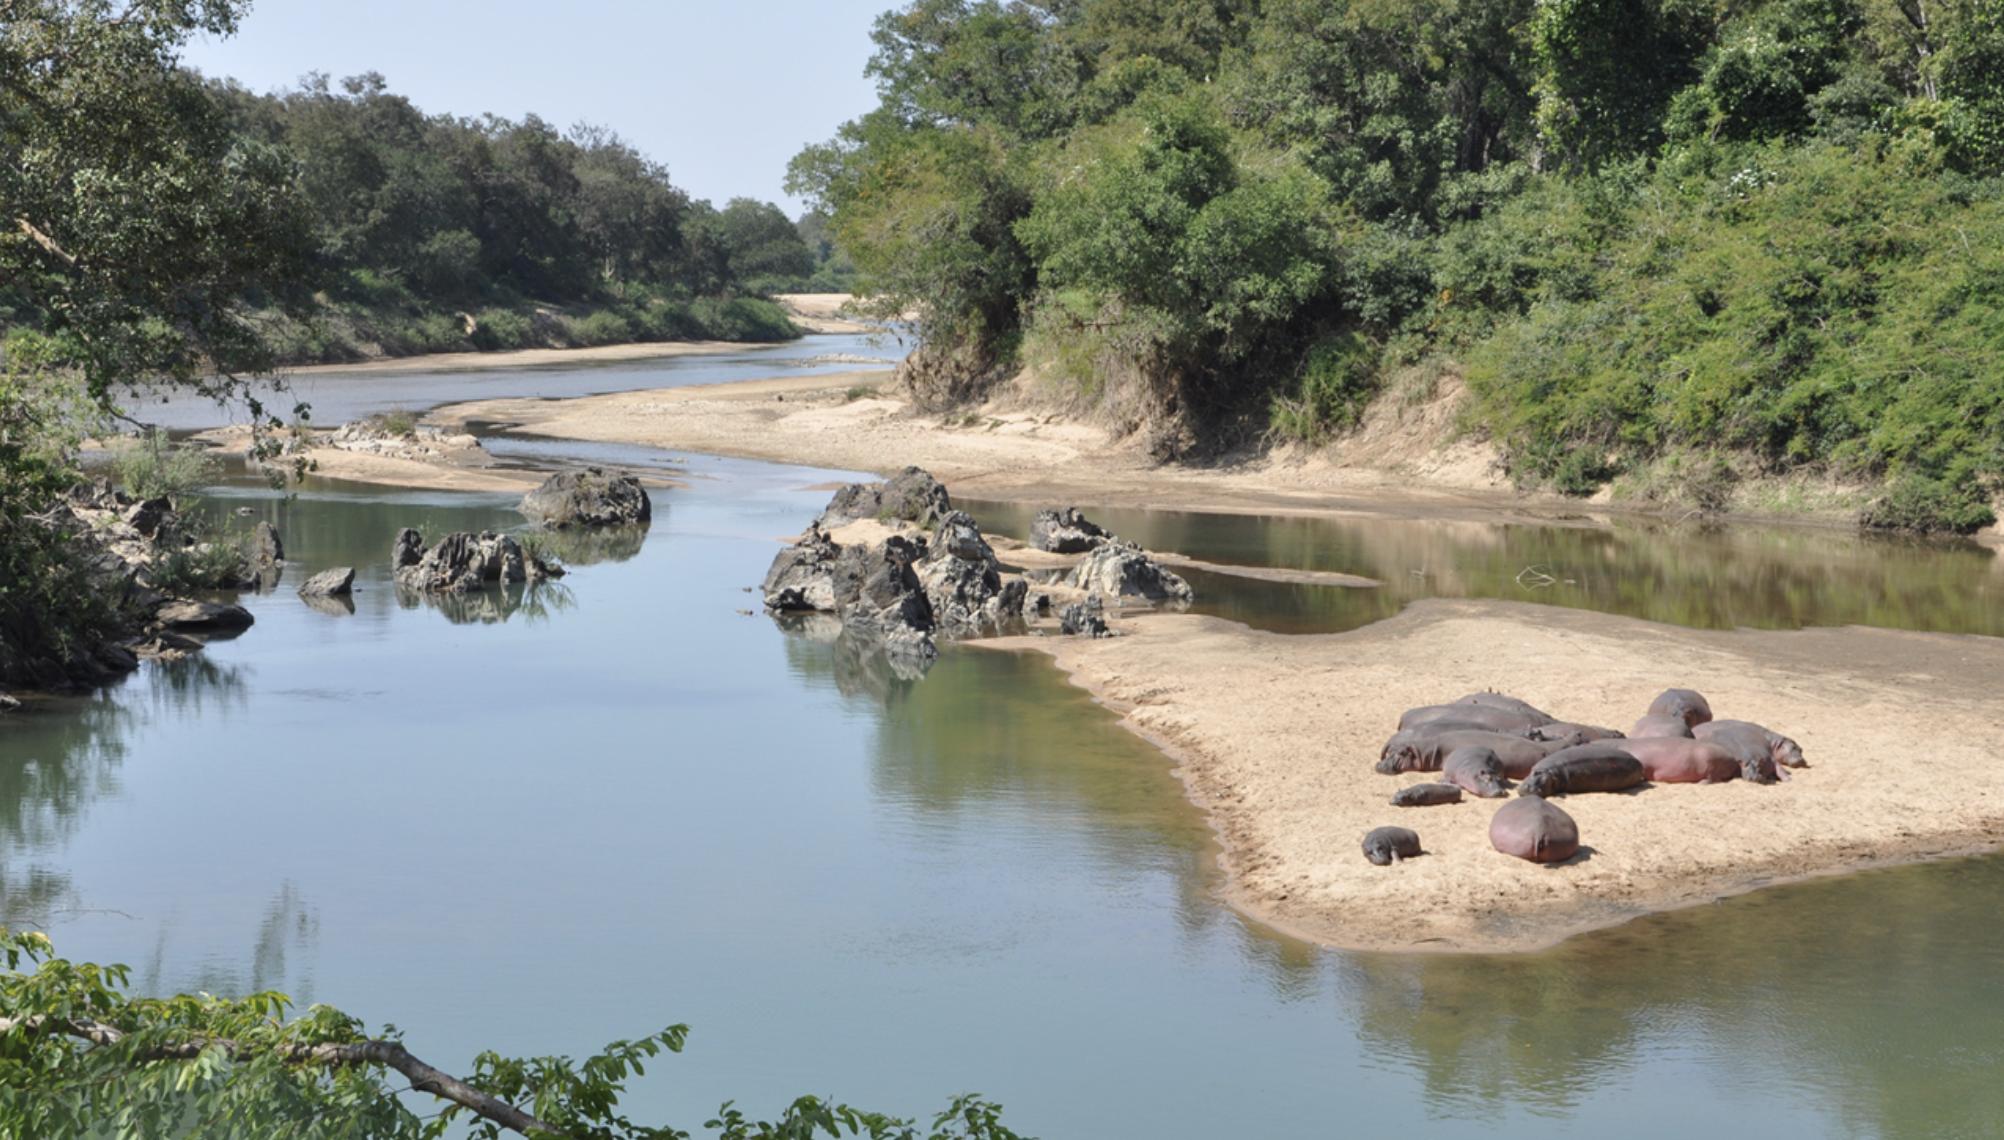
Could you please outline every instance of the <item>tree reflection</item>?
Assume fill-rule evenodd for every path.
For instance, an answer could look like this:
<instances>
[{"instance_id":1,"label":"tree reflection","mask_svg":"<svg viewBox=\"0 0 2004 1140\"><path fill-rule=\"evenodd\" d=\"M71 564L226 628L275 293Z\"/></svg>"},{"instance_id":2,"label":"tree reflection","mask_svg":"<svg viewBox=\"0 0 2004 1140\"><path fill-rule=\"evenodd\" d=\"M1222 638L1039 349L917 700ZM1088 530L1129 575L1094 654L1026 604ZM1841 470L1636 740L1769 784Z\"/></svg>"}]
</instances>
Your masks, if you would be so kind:
<instances>
[{"instance_id":1,"label":"tree reflection","mask_svg":"<svg viewBox=\"0 0 2004 1140\"><path fill-rule=\"evenodd\" d=\"M275 990L285 993L301 1006L311 1002L313 990L312 960L320 935L319 909L308 903L293 883L285 880L266 906L245 959L206 957L192 971L173 972L167 966L173 934L171 926L163 925L152 953L143 969L136 972L139 992L157 994L202 992L237 999L250 993Z\"/></svg>"},{"instance_id":2,"label":"tree reflection","mask_svg":"<svg viewBox=\"0 0 2004 1140\"><path fill-rule=\"evenodd\" d=\"M87 698L46 701L0 720L0 926L43 928L77 905L69 875L40 863L73 835L93 801L117 791L117 776L126 754L124 737L133 717L104 690Z\"/></svg>"}]
</instances>

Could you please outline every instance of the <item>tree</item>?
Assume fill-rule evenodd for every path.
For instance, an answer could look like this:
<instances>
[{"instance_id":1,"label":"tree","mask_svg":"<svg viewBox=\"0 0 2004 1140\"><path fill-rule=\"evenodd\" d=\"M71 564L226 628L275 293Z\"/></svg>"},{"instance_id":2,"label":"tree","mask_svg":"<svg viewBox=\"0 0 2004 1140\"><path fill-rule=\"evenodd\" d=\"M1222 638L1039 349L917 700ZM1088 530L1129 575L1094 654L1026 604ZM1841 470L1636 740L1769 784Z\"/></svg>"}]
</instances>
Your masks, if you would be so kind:
<instances>
[{"instance_id":1,"label":"tree","mask_svg":"<svg viewBox=\"0 0 2004 1140\"><path fill-rule=\"evenodd\" d=\"M233 1000L200 995L148 1000L126 993L129 970L57 958L43 934L0 932L0 1134L54 1140L89 1137L227 1136L239 1140L265 1137L436 1140L464 1121L472 1135L493 1138L504 1129L527 1136L595 1140L687 1140L687 1131L636 1124L618 1113L625 1082L660 1053L682 1051L689 1029L679 1024L638 1040L614 1042L581 1063L564 1056L517 1059L482 1053L468 1079L455 1078L410 1054L393 1032L372 1039L354 1018L322 1005L287 1021L288 1000L281 994L260 993ZM969 1095L955 1100L924 1134L913 1122L803 1096L771 1122L751 1120L727 1101L707 1126L723 1140L801 1140L847 1135L894 1140L1020 1140L999 1121L999 1107ZM445 1103L438 1115L421 1118L398 1097L392 1074Z\"/></svg>"}]
</instances>

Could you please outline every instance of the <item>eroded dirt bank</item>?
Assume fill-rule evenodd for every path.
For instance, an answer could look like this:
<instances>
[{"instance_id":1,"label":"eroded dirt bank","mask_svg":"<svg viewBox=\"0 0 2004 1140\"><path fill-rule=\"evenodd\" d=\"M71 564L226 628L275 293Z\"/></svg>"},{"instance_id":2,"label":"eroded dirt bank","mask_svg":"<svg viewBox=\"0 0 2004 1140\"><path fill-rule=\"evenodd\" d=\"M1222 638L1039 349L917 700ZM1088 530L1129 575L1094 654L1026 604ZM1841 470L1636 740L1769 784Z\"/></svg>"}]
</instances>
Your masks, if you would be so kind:
<instances>
[{"instance_id":1,"label":"eroded dirt bank","mask_svg":"<svg viewBox=\"0 0 2004 1140\"><path fill-rule=\"evenodd\" d=\"M1150 614L1121 621L1130 636L1095 641L1026 637L978 644L1054 653L1061 667L1179 762L1177 771L1223 841L1233 903L1259 919L1327 945L1374 950L1512 951L1533 949L1646 912L1687 906L1785 880L1994 848L2004 839L2004 770L1994 760L2004 746L2004 641L1850 627L1786 632L1689 630L1612 616L1514 603L1424 600L1394 619L1346 634L1285 637L1198 615ZM1721 718L1752 719L1798 739L1811 765L1785 784L1657 785L1633 793L1572 795L1557 801L1578 820L1585 850L1568 863L1546 868L1500 854L1488 843L1487 826L1501 799L1426 808L1389 807L1391 793L1428 775L1379 776L1371 767L1402 710L1484 689L1507 691L1566 718L1624 728L1666 687L1699 688ZM1358 849L1364 833L1387 823L1417 830L1427 854L1391 867L1371 866Z\"/></svg>"}]
</instances>

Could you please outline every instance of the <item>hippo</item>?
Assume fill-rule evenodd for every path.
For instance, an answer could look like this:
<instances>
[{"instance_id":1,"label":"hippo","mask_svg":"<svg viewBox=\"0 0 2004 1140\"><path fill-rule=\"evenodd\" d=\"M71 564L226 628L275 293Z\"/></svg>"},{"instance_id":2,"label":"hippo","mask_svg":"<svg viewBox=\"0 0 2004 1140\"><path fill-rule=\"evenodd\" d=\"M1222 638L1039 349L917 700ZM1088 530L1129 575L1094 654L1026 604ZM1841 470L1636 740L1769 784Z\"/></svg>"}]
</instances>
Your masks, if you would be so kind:
<instances>
[{"instance_id":1,"label":"hippo","mask_svg":"<svg viewBox=\"0 0 2004 1140\"><path fill-rule=\"evenodd\" d=\"M1534 710L1529 712L1469 704L1423 706L1407 710L1400 718L1399 727L1402 731L1429 722L1447 721L1464 722L1483 726L1502 731L1520 731L1536 728L1549 722L1550 718Z\"/></svg>"},{"instance_id":2,"label":"hippo","mask_svg":"<svg viewBox=\"0 0 2004 1140\"><path fill-rule=\"evenodd\" d=\"M1594 742L1625 737L1622 732L1612 729L1566 722L1553 722L1533 729L1528 734L1530 739L1544 741L1557 740L1576 733L1585 742Z\"/></svg>"},{"instance_id":3,"label":"hippo","mask_svg":"<svg viewBox=\"0 0 2004 1140\"><path fill-rule=\"evenodd\" d=\"M1808 766L1798 743L1792 739L1750 722L1728 720L1711 722L1694 731L1694 735L1703 740L1722 732L1759 734L1765 741L1775 762L1780 766L1802 768Z\"/></svg>"},{"instance_id":4,"label":"hippo","mask_svg":"<svg viewBox=\"0 0 2004 1140\"><path fill-rule=\"evenodd\" d=\"M1387 826L1376 828L1365 836L1362 845L1363 852L1370 862L1379 866L1387 865L1421 854L1419 835L1409 829Z\"/></svg>"},{"instance_id":5,"label":"hippo","mask_svg":"<svg viewBox=\"0 0 2004 1140\"><path fill-rule=\"evenodd\" d=\"M1490 832L1491 845L1500 852L1538 863L1557 863L1573 857L1580 847L1577 824L1569 814L1540 796L1519 797L1501 806L1491 819Z\"/></svg>"},{"instance_id":6,"label":"hippo","mask_svg":"<svg viewBox=\"0 0 2004 1140\"><path fill-rule=\"evenodd\" d=\"M1523 780L1518 789L1518 795L1544 798L1556 794L1622 791L1643 781L1643 762L1608 742L1577 745L1554 752L1539 762Z\"/></svg>"},{"instance_id":7,"label":"hippo","mask_svg":"<svg viewBox=\"0 0 2004 1140\"><path fill-rule=\"evenodd\" d=\"M1731 751L1714 743L1681 736L1653 736L1610 742L1610 746L1628 753L1641 762L1644 779L1656 783L1716 783L1728 781L1741 775L1743 766Z\"/></svg>"},{"instance_id":8,"label":"hippo","mask_svg":"<svg viewBox=\"0 0 2004 1140\"><path fill-rule=\"evenodd\" d=\"M1466 695L1450 703L1458 705L1471 705L1512 710L1550 720L1555 719L1527 702L1495 692L1485 691Z\"/></svg>"},{"instance_id":9,"label":"hippo","mask_svg":"<svg viewBox=\"0 0 2004 1140\"><path fill-rule=\"evenodd\" d=\"M1503 785L1505 765L1492 749L1478 745L1457 748L1443 759L1441 767L1442 780L1485 798L1502 798L1508 794Z\"/></svg>"},{"instance_id":10,"label":"hippo","mask_svg":"<svg viewBox=\"0 0 2004 1140\"><path fill-rule=\"evenodd\" d=\"M1637 720L1628 732L1629 738L1675 737L1692 738L1694 733L1690 725L1681 715L1649 714Z\"/></svg>"},{"instance_id":11,"label":"hippo","mask_svg":"<svg viewBox=\"0 0 2004 1140\"><path fill-rule=\"evenodd\" d=\"M1389 800L1392 806L1433 806L1460 803L1463 789L1451 783L1421 783L1402 789Z\"/></svg>"},{"instance_id":12,"label":"hippo","mask_svg":"<svg viewBox=\"0 0 2004 1140\"><path fill-rule=\"evenodd\" d=\"M1457 731L1411 739L1397 740L1387 746L1387 754L1376 764L1376 770L1385 775L1411 771L1439 771L1446 756L1460 748L1474 745L1491 749L1503 764L1505 776L1515 779L1528 774L1532 767L1546 756L1565 747L1585 743L1573 736L1560 741L1539 742L1512 735L1492 732Z\"/></svg>"},{"instance_id":13,"label":"hippo","mask_svg":"<svg viewBox=\"0 0 2004 1140\"><path fill-rule=\"evenodd\" d=\"M1694 729L1699 739L1719 745L1735 756L1741 764L1743 778L1753 783L1770 784L1790 779L1787 772L1778 765L1777 756L1785 751L1801 765L1800 748L1794 741L1747 722L1725 722L1721 725L1705 724Z\"/></svg>"},{"instance_id":14,"label":"hippo","mask_svg":"<svg viewBox=\"0 0 2004 1140\"><path fill-rule=\"evenodd\" d=\"M1703 696L1695 691L1682 689L1670 689L1657 696L1646 710L1649 715L1667 715L1681 717L1691 728L1714 719L1709 704Z\"/></svg>"},{"instance_id":15,"label":"hippo","mask_svg":"<svg viewBox=\"0 0 2004 1140\"><path fill-rule=\"evenodd\" d=\"M1528 737L1532 729L1500 729L1478 722L1464 721L1457 719L1438 719L1419 723L1407 728L1402 728L1391 736L1381 750L1381 758L1394 752L1403 744L1414 743L1445 734L1466 732L1498 734L1519 737Z\"/></svg>"}]
</instances>

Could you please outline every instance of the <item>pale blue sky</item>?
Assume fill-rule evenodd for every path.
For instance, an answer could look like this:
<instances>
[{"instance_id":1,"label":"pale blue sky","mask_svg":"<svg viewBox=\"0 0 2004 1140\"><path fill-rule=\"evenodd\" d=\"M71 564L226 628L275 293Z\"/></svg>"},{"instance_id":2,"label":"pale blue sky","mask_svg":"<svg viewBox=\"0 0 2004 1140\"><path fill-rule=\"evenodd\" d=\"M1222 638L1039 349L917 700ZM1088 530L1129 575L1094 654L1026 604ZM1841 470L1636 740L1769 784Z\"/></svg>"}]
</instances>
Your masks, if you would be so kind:
<instances>
[{"instance_id":1,"label":"pale blue sky","mask_svg":"<svg viewBox=\"0 0 2004 1140\"><path fill-rule=\"evenodd\" d=\"M738 195L778 202L793 215L801 205L781 196L785 163L806 143L827 140L839 124L874 107L874 88L862 73L873 48L867 34L876 15L899 5L899 0L689 3L684 0L571 0L563 4L500 0L257 0L235 39L193 43L183 58L208 75L231 75L260 93L293 86L307 72L324 71L336 79L373 70L427 112L473 117L490 112L516 120L533 111L564 130L581 120L609 127L666 167L677 186L719 205Z\"/></svg>"}]
</instances>

